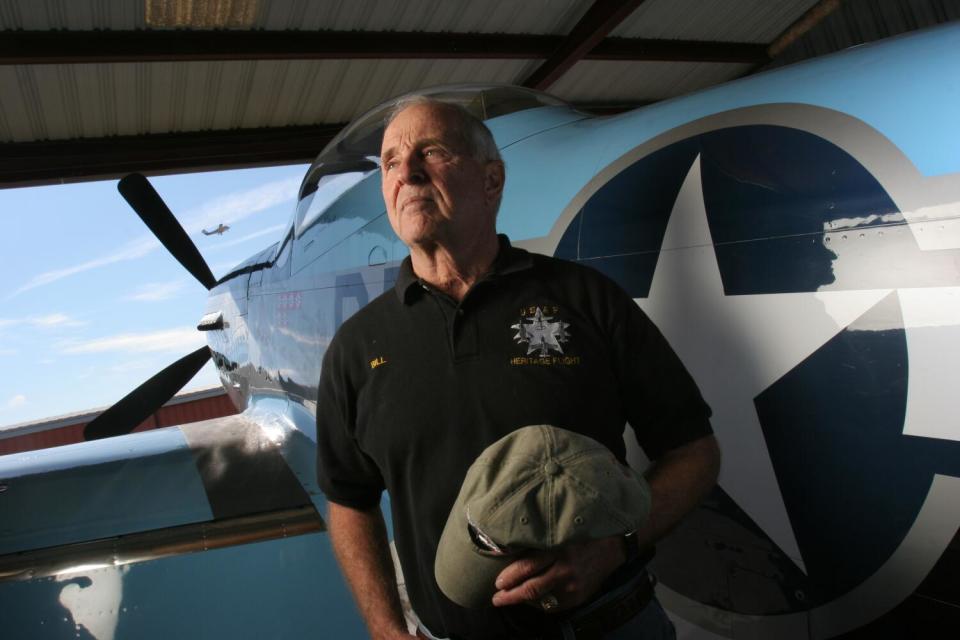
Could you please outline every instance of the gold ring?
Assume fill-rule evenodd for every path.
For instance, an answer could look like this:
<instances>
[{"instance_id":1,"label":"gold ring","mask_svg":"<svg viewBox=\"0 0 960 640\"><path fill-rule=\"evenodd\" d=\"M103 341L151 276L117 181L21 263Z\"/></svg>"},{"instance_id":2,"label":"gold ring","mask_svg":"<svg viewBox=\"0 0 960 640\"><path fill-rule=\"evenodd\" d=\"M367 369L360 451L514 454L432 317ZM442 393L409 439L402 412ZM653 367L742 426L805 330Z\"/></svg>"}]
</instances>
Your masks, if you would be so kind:
<instances>
[{"instance_id":1,"label":"gold ring","mask_svg":"<svg viewBox=\"0 0 960 640\"><path fill-rule=\"evenodd\" d=\"M547 594L540 599L540 604L541 608L545 611L549 611L554 609L558 607L559 605L558 599L552 594Z\"/></svg>"}]
</instances>

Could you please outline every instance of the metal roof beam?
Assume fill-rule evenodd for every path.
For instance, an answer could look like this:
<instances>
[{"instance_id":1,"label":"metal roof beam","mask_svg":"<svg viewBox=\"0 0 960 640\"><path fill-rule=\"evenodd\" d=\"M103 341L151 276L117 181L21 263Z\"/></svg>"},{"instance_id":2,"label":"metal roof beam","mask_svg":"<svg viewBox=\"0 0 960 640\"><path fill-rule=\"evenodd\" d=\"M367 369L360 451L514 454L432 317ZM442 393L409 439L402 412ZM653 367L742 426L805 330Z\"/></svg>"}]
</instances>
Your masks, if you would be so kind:
<instances>
[{"instance_id":1,"label":"metal roof beam","mask_svg":"<svg viewBox=\"0 0 960 640\"><path fill-rule=\"evenodd\" d=\"M135 171L151 175L312 162L317 155L342 128L344 123L324 125L234 130L230 131L128 136L60 141L49 141L0 144L0 188L34 186L116 178Z\"/></svg>"},{"instance_id":2,"label":"metal roof beam","mask_svg":"<svg viewBox=\"0 0 960 640\"><path fill-rule=\"evenodd\" d=\"M70 32L10 31L0 33L0 65L75 64L233 60L374 59L548 59L541 68L566 69L578 59L642 61L766 62L765 46L756 44L621 38L603 38L619 21L610 16L603 25L596 24L600 16L586 22L589 12L570 36L494 34L367 32L241 31L142 31L124 32L96 31ZM576 51L560 60L557 56L572 48ZM574 34L586 31L575 39L583 45L575 47Z\"/></svg>"},{"instance_id":3,"label":"metal roof beam","mask_svg":"<svg viewBox=\"0 0 960 640\"><path fill-rule=\"evenodd\" d=\"M523 82L523 86L544 91L575 64L582 59L639 6L646 0L596 0L552 55Z\"/></svg>"},{"instance_id":4,"label":"metal roof beam","mask_svg":"<svg viewBox=\"0 0 960 640\"><path fill-rule=\"evenodd\" d=\"M840 0L820 0L793 23L768 46L767 53L769 58L773 59L815 27L836 10L840 4Z\"/></svg>"}]
</instances>

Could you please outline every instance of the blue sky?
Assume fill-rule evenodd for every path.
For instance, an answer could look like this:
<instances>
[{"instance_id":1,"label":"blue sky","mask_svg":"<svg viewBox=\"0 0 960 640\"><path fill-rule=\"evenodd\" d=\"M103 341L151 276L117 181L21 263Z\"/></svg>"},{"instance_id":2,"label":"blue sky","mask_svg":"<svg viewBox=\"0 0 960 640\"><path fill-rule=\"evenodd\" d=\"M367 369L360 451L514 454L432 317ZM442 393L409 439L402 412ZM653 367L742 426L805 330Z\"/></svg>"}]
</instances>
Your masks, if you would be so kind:
<instances>
[{"instance_id":1,"label":"blue sky","mask_svg":"<svg viewBox=\"0 0 960 640\"><path fill-rule=\"evenodd\" d=\"M194 329L203 311L207 291L162 248L116 190L116 180L65 185L0 190L0 206L5 233L0 234L0 249L8 265L0 296L0 426L65 414L112 404L154 373L203 344L203 335ZM186 229L218 278L239 262L276 241L293 212L295 197L307 165L151 177L151 182ZM204 388L220 383L210 362L184 389ZM214 227L221 222L231 227L224 235L204 236L199 229Z\"/></svg>"}]
</instances>

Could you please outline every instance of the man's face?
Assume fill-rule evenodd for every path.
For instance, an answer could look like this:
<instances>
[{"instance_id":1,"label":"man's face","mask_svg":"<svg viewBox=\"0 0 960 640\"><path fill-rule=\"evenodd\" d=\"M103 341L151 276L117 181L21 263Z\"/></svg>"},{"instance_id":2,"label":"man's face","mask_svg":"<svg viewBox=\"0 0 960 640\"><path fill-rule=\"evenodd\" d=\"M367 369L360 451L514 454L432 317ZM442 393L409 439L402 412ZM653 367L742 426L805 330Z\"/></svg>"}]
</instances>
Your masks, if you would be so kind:
<instances>
[{"instance_id":1,"label":"man's face","mask_svg":"<svg viewBox=\"0 0 960 640\"><path fill-rule=\"evenodd\" d=\"M396 234L408 246L460 245L495 231L496 209L503 183L503 167L499 162L480 163L469 152L455 129L455 119L445 110L433 105L414 105L404 110L393 120L384 133L381 156L382 190L390 222Z\"/></svg>"}]
</instances>

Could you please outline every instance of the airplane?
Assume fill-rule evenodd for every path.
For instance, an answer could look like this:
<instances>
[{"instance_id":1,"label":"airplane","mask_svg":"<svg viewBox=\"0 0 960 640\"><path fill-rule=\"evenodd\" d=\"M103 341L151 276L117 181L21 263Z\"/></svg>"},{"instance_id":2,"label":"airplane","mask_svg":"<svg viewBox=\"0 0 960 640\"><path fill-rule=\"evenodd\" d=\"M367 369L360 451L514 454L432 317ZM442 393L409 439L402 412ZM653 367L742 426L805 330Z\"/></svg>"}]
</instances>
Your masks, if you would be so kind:
<instances>
[{"instance_id":1,"label":"airplane","mask_svg":"<svg viewBox=\"0 0 960 640\"><path fill-rule=\"evenodd\" d=\"M436 88L427 93L462 104L484 118L504 155L508 176L497 227L523 248L588 264L614 278L656 322L693 375L714 412L712 421L725 456L718 486L704 504L659 544L652 568L659 578L657 593L685 640L951 637L960 626L960 594L955 588L960 560L960 433L955 392L960 375L960 124L955 105L960 85L960 25L946 25L775 70L622 114L595 118L543 93L507 86L461 85ZM359 638L367 635L334 561L324 526L325 500L315 483L316 389L322 355L333 333L352 313L392 286L406 250L389 228L379 190L378 145L391 100L353 121L322 151L304 177L296 206L280 239L217 279L145 177L135 174L120 180L120 192L167 248L211 293L198 326L209 342L144 383L88 426L84 443L0 457L0 627L7 638ZM141 433L127 433L173 394L211 357L240 415ZM628 436L630 463L643 469L644 455Z\"/></svg>"},{"instance_id":2,"label":"airplane","mask_svg":"<svg viewBox=\"0 0 960 640\"><path fill-rule=\"evenodd\" d=\"M205 229L201 229L202 233L207 236L214 235L221 235L227 231L230 227L221 223L216 227L209 231Z\"/></svg>"}]
</instances>

